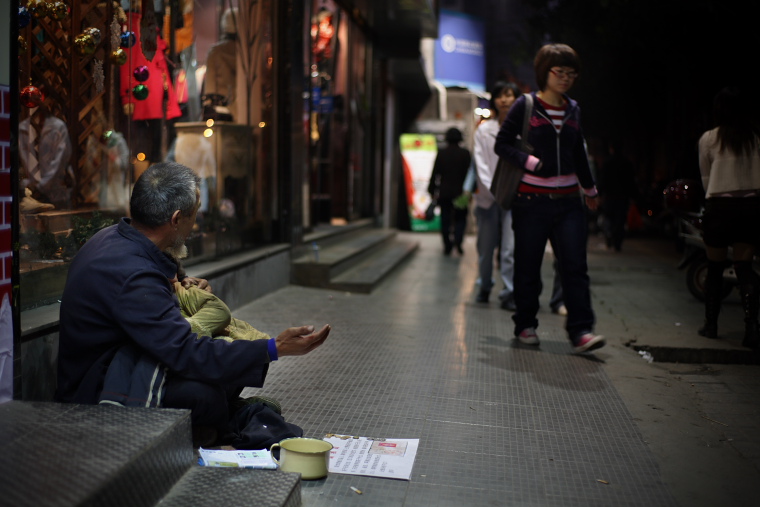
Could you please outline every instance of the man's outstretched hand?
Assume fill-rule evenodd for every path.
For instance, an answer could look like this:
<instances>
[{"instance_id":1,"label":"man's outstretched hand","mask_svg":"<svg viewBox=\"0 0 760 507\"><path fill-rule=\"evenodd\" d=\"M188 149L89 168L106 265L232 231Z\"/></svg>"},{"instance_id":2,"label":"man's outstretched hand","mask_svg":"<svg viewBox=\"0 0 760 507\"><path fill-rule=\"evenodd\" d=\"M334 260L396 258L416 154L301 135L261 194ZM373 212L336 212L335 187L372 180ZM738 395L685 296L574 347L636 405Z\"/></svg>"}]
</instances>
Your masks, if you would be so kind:
<instances>
[{"instance_id":1,"label":"man's outstretched hand","mask_svg":"<svg viewBox=\"0 0 760 507\"><path fill-rule=\"evenodd\" d=\"M330 333L331 327L326 325L318 331L314 331L314 326L305 326L288 328L275 338L278 357L305 355L322 344Z\"/></svg>"}]
</instances>

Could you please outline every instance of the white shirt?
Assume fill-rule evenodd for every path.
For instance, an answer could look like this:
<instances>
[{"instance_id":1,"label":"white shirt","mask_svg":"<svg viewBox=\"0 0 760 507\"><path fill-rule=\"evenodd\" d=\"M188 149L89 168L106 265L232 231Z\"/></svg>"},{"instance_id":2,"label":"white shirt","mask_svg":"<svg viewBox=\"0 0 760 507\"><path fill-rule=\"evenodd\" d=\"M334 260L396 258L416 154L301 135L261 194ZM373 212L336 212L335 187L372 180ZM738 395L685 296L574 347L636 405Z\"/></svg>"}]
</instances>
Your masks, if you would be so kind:
<instances>
[{"instance_id":1,"label":"white shirt","mask_svg":"<svg viewBox=\"0 0 760 507\"><path fill-rule=\"evenodd\" d=\"M703 185L706 191L706 197L716 197L755 190L760 190L760 147L756 146L751 155L738 156L732 151L727 149L720 153L720 145L717 141L717 128L704 133L699 142L699 164Z\"/></svg>"},{"instance_id":2,"label":"white shirt","mask_svg":"<svg viewBox=\"0 0 760 507\"><path fill-rule=\"evenodd\" d=\"M494 150L495 140L500 128L499 120L495 119L485 121L478 126L474 136L474 160L477 178L477 191L474 195L474 200L476 205L482 208L488 209L496 202L490 191L490 187L499 159Z\"/></svg>"}]
</instances>

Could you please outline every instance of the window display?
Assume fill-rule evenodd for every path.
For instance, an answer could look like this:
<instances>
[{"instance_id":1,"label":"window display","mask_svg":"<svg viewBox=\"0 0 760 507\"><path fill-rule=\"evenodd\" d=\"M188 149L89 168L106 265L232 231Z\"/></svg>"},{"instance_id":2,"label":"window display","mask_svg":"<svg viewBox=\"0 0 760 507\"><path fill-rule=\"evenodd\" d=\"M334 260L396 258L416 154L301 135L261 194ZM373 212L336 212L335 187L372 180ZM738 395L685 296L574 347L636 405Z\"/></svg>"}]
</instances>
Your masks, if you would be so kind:
<instances>
[{"instance_id":1,"label":"window display","mask_svg":"<svg viewBox=\"0 0 760 507\"><path fill-rule=\"evenodd\" d=\"M252 233L253 224L263 224L266 205L263 168L271 165L272 154L263 149L261 142L272 122L272 19L271 0L252 1L234 23L219 24L230 3L226 0L84 0L73 2L54 0L19 0L19 44L18 66L20 115L18 119L19 166L19 233L22 310L58 301L70 261L81 245L99 230L127 215L132 182L152 163L175 159L193 168L203 179L204 203L188 245L193 245L186 265L234 252L266 238ZM224 52L231 73L222 78L227 87L207 86L234 105L237 91L246 89L245 112L215 125L206 125L200 105L203 72L195 72L206 64L206 53L196 62L195 44L199 32L205 39L234 41L230 34L244 22L247 40L253 35L255 43L236 52ZM243 69L245 78L238 86L237 69ZM195 8L214 16L194 17ZM203 30L197 31L199 18L204 20Z\"/></svg>"}]
</instances>

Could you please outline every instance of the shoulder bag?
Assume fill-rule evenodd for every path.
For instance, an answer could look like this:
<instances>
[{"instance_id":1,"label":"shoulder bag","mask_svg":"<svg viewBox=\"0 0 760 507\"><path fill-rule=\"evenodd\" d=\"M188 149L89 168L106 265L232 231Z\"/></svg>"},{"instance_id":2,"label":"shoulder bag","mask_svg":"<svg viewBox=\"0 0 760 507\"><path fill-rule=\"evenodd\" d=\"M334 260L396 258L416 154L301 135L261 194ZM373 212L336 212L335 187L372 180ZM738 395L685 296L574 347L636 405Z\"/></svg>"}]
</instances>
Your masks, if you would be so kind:
<instances>
[{"instance_id":1,"label":"shoulder bag","mask_svg":"<svg viewBox=\"0 0 760 507\"><path fill-rule=\"evenodd\" d=\"M524 172L523 168L508 162L505 158L499 157L499 161L490 187L490 190L496 201L502 209L507 210L511 208L512 204ZM523 121L522 135L517 147L522 151L527 153L531 153L532 149L527 142L527 137L529 129L529 121L532 114L533 102L533 97L528 92L525 96L525 111Z\"/></svg>"}]
</instances>

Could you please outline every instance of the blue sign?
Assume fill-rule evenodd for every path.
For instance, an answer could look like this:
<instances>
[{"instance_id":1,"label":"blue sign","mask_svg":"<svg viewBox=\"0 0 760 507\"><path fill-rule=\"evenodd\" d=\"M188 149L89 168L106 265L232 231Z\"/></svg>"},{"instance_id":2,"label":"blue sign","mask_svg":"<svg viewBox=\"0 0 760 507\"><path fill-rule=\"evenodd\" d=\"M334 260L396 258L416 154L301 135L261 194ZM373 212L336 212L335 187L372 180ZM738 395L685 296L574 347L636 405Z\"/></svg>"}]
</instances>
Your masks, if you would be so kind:
<instances>
[{"instance_id":1,"label":"blue sign","mask_svg":"<svg viewBox=\"0 0 760 507\"><path fill-rule=\"evenodd\" d=\"M485 29L484 22L480 18L456 12L441 10L439 22L439 38L436 42L435 51L435 77L442 85L449 87L457 86L467 88L474 91L485 91Z\"/></svg>"}]
</instances>

